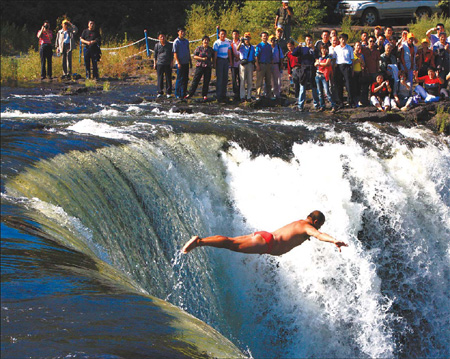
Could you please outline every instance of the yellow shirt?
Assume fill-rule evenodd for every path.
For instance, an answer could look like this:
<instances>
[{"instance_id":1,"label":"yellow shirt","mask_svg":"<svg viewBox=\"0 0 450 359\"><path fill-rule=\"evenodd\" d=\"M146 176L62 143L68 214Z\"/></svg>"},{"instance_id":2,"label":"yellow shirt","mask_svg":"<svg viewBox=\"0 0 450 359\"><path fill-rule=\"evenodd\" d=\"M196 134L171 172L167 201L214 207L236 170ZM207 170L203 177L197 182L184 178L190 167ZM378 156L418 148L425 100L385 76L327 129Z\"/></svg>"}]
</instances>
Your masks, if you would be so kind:
<instances>
[{"instance_id":1,"label":"yellow shirt","mask_svg":"<svg viewBox=\"0 0 450 359\"><path fill-rule=\"evenodd\" d=\"M362 71L361 62L359 61L356 62L356 60L360 60L362 56L362 53L358 56L356 52L354 52L354 56L353 63L354 63L353 68L355 72L360 72Z\"/></svg>"}]
</instances>

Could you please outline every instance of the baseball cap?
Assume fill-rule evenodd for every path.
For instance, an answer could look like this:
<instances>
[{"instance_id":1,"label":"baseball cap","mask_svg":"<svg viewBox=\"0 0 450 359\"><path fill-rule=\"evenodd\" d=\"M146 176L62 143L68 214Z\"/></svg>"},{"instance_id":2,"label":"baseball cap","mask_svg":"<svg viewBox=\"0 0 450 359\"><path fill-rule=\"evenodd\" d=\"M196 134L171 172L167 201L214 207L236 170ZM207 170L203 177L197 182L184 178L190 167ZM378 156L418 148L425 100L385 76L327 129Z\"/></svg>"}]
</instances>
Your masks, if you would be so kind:
<instances>
[{"instance_id":1,"label":"baseball cap","mask_svg":"<svg viewBox=\"0 0 450 359\"><path fill-rule=\"evenodd\" d=\"M287 0L282 0L282 3L289 3L289 1Z\"/></svg>"},{"instance_id":2,"label":"baseball cap","mask_svg":"<svg viewBox=\"0 0 450 359\"><path fill-rule=\"evenodd\" d=\"M269 42L277 38L276 37L275 35L274 35L270 35L269 38Z\"/></svg>"},{"instance_id":3,"label":"baseball cap","mask_svg":"<svg viewBox=\"0 0 450 359\"><path fill-rule=\"evenodd\" d=\"M424 42L429 44L429 40L427 38L423 38L421 42L421 43L425 43Z\"/></svg>"},{"instance_id":4,"label":"baseball cap","mask_svg":"<svg viewBox=\"0 0 450 359\"><path fill-rule=\"evenodd\" d=\"M412 38L414 38L414 34L412 33L408 33L407 38L407 39Z\"/></svg>"}]
</instances>

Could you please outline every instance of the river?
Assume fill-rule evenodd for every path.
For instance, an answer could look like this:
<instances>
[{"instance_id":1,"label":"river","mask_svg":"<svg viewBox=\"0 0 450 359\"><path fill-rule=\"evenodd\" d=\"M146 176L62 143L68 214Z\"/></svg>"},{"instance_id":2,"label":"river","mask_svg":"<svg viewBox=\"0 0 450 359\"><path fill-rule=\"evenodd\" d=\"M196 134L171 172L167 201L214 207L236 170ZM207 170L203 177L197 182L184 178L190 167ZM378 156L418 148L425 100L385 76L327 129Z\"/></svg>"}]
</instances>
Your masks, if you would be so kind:
<instances>
[{"instance_id":1,"label":"river","mask_svg":"<svg viewBox=\"0 0 450 359\"><path fill-rule=\"evenodd\" d=\"M298 358L449 357L450 349L450 138L435 134L426 128L332 121L324 115L293 115L288 109L247 110L230 106L216 112L193 105L189 111L178 111L174 105L141 100L148 88L126 85L101 94L62 96L42 88L2 88L1 101L1 190L2 210L1 237L2 357L113 358L146 357L211 357ZM350 244L339 253L334 246L312 239L283 256L249 255L202 247L182 256L179 250L194 233L203 236L218 234L234 236L258 230L274 230L290 222L301 219L317 208L328 218L321 230Z\"/></svg>"}]
</instances>

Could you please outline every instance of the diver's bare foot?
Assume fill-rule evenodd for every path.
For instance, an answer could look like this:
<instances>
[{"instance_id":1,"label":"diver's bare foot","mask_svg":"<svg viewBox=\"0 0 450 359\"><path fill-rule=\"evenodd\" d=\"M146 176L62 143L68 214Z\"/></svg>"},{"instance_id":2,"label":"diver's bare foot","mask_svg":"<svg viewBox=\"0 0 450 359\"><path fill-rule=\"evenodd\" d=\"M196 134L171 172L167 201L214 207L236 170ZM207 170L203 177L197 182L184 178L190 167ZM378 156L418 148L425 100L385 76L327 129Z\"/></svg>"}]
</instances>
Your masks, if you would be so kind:
<instances>
[{"instance_id":1,"label":"diver's bare foot","mask_svg":"<svg viewBox=\"0 0 450 359\"><path fill-rule=\"evenodd\" d=\"M182 251L183 254L185 254L189 252L193 249L198 246L198 240L201 238L198 236L193 236L183 247L181 251Z\"/></svg>"}]
</instances>

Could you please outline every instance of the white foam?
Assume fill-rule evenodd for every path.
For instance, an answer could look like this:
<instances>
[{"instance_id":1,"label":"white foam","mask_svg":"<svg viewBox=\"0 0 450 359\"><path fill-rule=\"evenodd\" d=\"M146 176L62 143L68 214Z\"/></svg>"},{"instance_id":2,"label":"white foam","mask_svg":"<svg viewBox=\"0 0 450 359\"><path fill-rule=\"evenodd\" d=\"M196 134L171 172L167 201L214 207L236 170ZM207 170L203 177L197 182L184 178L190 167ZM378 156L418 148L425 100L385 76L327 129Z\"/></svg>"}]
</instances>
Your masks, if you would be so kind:
<instances>
[{"instance_id":1,"label":"white foam","mask_svg":"<svg viewBox=\"0 0 450 359\"><path fill-rule=\"evenodd\" d=\"M87 119L80 121L73 125L68 127L67 129L78 133L94 135L96 136L113 139L136 140L136 137L125 133L126 129L111 126L107 124L103 123L96 122L90 119Z\"/></svg>"},{"instance_id":2,"label":"white foam","mask_svg":"<svg viewBox=\"0 0 450 359\"><path fill-rule=\"evenodd\" d=\"M344 176L343 163L350 155L363 161L364 153L352 142L349 147L339 144L324 144L320 146L307 143L294 146L295 158L289 163L266 156L251 159L250 153L235 145L224 158L229 172L229 182L236 207L245 218L246 224L240 231L261 230L272 231L292 221L304 218L314 209L323 210L328 219L323 230L351 244L339 254L334 246L313 239L283 256L275 259L267 256L243 256L226 253L237 282L233 284L237 292L245 293L242 310L248 317L243 331L265 333L260 336L244 335L244 340L252 349L256 357L265 352L255 352L255 348L270 348L279 343L268 356L302 357L333 356L355 356L361 353L373 357L393 356L394 344L391 330L386 325L390 318L386 312L390 305L390 300L382 295L375 265L370 253L364 252L357 239L357 235L362 226L361 221L363 206L351 201L352 191L348 181ZM374 166L370 158L364 167ZM269 332L273 341L265 339Z\"/></svg>"}]
</instances>

